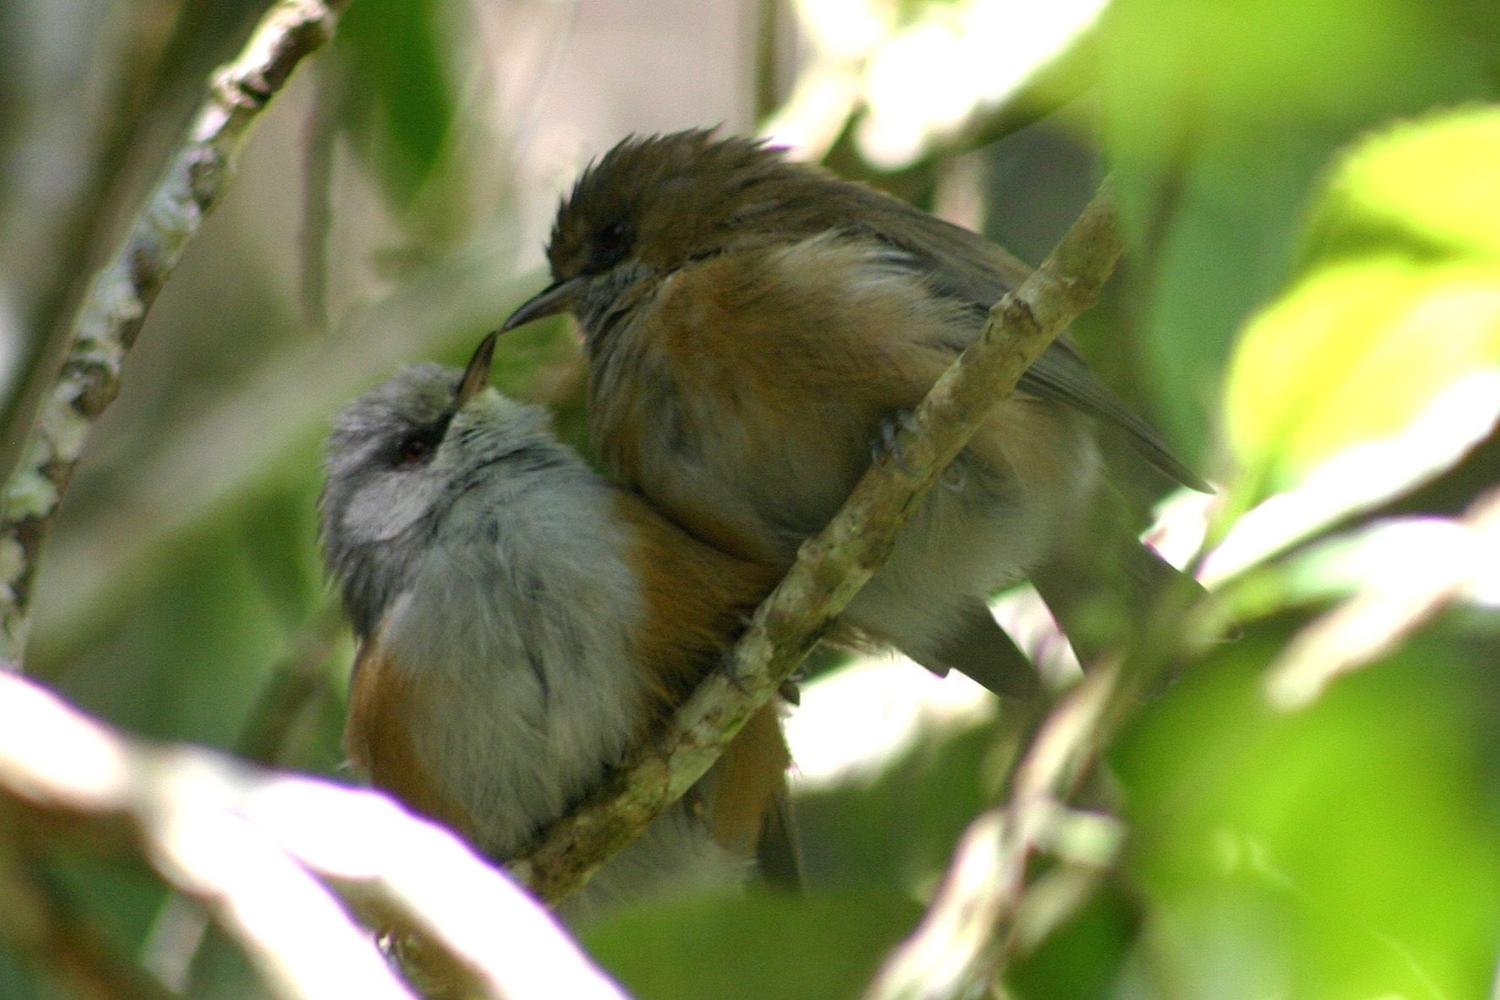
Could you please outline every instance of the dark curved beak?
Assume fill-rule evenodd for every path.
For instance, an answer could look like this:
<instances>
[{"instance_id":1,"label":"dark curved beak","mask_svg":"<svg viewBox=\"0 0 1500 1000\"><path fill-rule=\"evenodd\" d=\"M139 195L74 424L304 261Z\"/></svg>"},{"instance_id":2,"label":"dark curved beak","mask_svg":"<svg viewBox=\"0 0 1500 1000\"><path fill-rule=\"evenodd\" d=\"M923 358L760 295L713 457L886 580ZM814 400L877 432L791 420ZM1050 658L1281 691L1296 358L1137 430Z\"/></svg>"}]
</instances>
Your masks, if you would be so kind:
<instances>
[{"instance_id":1,"label":"dark curved beak","mask_svg":"<svg viewBox=\"0 0 1500 1000\"><path fill-rule=\"evenodd\" d=\"M493 353L497 339L501 331L497 330L486 335L476 349L465 370L457 391L456 402L456 409L462 409L469 401L486 387L490 381Z\"/></svg>"},{"instance_id":2,"label":"dark curved beak","mask_svg":"<svg viewBox=\"0 0 1500 1000\"><path fill-rule=\"evenodd\" d=\"M584 280L581 276L554 282L516 309L501 326L498 332L504 333L534 320L564 312L571 308Z\"/></svg>"}]
</instances>

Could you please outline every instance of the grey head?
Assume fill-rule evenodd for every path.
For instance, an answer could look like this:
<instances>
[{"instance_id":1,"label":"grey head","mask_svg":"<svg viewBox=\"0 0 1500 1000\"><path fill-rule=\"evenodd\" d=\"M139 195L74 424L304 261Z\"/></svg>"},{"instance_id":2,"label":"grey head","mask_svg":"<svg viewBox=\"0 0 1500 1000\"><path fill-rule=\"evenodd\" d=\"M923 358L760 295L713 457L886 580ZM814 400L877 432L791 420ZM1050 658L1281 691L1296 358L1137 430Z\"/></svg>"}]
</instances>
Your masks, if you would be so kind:
<instances>
[{"instance_id":1,"label":"grey head","mask_svg":"<svg viewBox=\"0 0 1500 1000\"><path fill-rule=\"evenodd\" d=\"M409 366L346 406L335 419L324 449L325 484L319 501L321 534L326 570L338 586L346 612L361 639L376 629L386 608L408 585L456 499L487 476L502 474L495 465L520 449L559 448L545 431L546 414L486 390L495 335L484 339L464 372L429 363Z\"/></svg>"}]
</instances>

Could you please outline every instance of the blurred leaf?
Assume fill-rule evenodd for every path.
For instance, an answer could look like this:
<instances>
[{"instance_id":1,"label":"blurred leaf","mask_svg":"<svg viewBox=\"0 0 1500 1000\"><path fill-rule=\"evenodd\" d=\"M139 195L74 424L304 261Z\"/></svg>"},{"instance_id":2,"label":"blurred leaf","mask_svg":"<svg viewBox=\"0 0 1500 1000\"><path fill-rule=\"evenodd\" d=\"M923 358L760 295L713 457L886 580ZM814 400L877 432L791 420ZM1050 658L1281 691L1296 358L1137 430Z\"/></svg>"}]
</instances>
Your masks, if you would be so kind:
<instances>
[{"instance_id":1,"label":"blurred leaf","mask_svg":"<svg viewBox=\"0 0 1500 1000\"><path fill-rule=\"evenodd\" d=\"M1093 1000L1111 995L1111 984L1116 982L1139 928L1137 908L1117 887L1105 886L1082 910L1045 938L1035 952L1012 963L1006 973L1006 983L1016 997L1037 1000Z\"/></svg>"},{"instance_id":2,"label":"blurred leaf","mask_svg":"<svg viewBox=\"0 0 1500 1000\"><path fill-rule=\"evenodd\" d=\"M1493 168L1500 160L1500 108L1479 106L1397 126L1360 144L1342 161L1315 208L1304 242L1304 256L1313 262L1343 254L1354 255L1400 249L1417 262L1437 258L1500 262L1500 193L1495 190Z\"/></svg>"},{"instance_id":3,"label":"blurred leaf","mask_svg":"<svg viewBox=\"0 0 1500 1000\"><path fill-rule=\"evenodd\" d=\"M807 1000L856 996L871 978L887 952L914 927L922 911L900 894L862 893L858 895L787 897L753 891L739 898L710 897L637 908L585 929L582 939L589 952L634 995L654 1000L789 997Z\"/></svg>"},{"instance_id":4,"label":"blurred leaf","mask_svg":"<svg viewBox=\"0 0 1500 1000\"><path fill-rule=\"evenodd\" d=\"M1145 945L1160 991L1176 996L1251 997L1481 996L1488 990L1500 928L1500 814L1495 793L1495 707L1488 658L1429 634L1375 668L1341 679L1320 702L1299 713L1277 713L1267 703L1259 667L1284 638L1279 625L1262 624L1152 706L1114 754L1134 836L1128 867L1151 906Z\"/></svg>"},{"instance_id":5,"label":"blurred leaf","mask_svg":"<svg viewBox=\"0 0 1500 1000\"><path fill-rule=\"evenodd\" d=\"M10 1000L41 1000L49 995L42 992L42 976L30 965L24 962L8 947L6 942L0 942L0 995Z\"/></svg>"},{"instance_id":6,"label":"blurred leaf","mask_svg":"<svg viewBox=\"0 0 1500 1000\"><path fill-rule=\"evenodd\" d=\"M48 876L56 879L70 900L74 901L101 932L105 940L124 954L138 954L167 891L155 874L144 864L121 865L116 858L106 861L83 851L63 850L55 853Z\"/></svg>"},{"instance_id":7,"label":"blurred leaf","mask_svg":"<svg viewBox=\"0 0 1500 1000\"><path fill-rule=\"evenodd\" d=\"M37 673L54 681L71 701L123 727L152 737L230 746L269 669L284 655L295 624L305 619L321 601L320 571L315 551L316 464L310 450L284 468L276 480L175 539L156 554L159 561L115 591L111 606L94 609L98 619L109 623L108 638L78 649L40 650L32 664ZM292 563L269 575L264 565L266 551Z\"/></svg>"},{"instance_id":8,"label":"blurred leaf","mask_svg":"<svg viewBox=\"0 0 1500 1000\"><path fill-rule=\"evenodd\" d=\"M1356 445L1393 436L1412 425L1446 391L1468 375L1491 373L1463 397L1472 403L1425 422L1420 439L1402 441L1404 453L1385 452L1373 465L1387 490L1397 490L1432 472L1430 456L1453 457L1489 431L1500 406L1494 370L1500 359L1500 190L1493 182L1494 164L1500 161L1500 108L1456 114L1393 129L1359 145L1341 166L1315 208L1299 282L1247 328L1233 361L1227 395L1228 438L1252 482L1267 490L1291 486L1323 462Z\"/></svg>"},{"instance_id":9,"label":"blurred leaf","mask_svg":"<svg viewBox=\"0 0 1500 1000\"><path fill-rule=\"evenodd\" d=\"M1108 9L1101 34L1103 133L1135 254L1141 315L1147 325L1148 369L1164 408L1165 429L1194 458L1213 432L1218 389L1235 332L1250 311L1283 283L1292 262L1294 232L1311 183L1331 153L1361 131L1389 118L1495 93L1496 20L1465 0L1335 0L1311 5L1293 0L1259 0L1220 4L1185 0L1119 0Z\"/></svg>"},{"instance_id":10,"label":"blurred leaf","mask_svg":"<svg viewBox=\"0 0 1500 1000\"><path fill-rule=\"evenodd\" d=\"M346 56L344 87L355 133L364 141L368 161L385 186L387 196L400 207L409 207L438 164L455 115L452 88L447 77L442 38L438 29L442 0L358 0L343 17L336 40Z\"/></svg>"},{"instance_id":11,"label":"blurred leaf","mask_svg":"<svg viewBox=\"0 0 1500 1000\"><path fill-rule=\"evenodd\" d=\"M891 763L876 779L868 782L853 782L810 794L798 794L794 802L809 885L815 889L881 888L906 892L933 884L947 866L956 843L970 820L993 802L988 789L996 732L994 725L980 725L957 732L929 731L912 751Z\"/></svg>"}]
</instances>

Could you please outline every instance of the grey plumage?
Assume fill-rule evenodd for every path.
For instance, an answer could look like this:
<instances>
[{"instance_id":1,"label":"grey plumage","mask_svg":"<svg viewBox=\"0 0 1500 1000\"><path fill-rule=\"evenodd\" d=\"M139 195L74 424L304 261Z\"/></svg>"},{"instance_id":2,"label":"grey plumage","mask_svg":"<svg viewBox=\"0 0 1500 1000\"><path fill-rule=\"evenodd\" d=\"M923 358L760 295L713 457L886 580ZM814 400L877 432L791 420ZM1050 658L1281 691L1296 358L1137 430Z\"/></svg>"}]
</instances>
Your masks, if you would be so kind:
<instances>
[{"instance_id":1,"label":"grey plumage","mask_svg":"<svg viewBox=\"0 0 1500 1000\"><path fill-rule=\"evenodd\" d=\"M515 853L595 787L648 729L657 710L652 673L698 669L692 652L679 664L642 664L639 642L651 611L630 556L635 526L622 516L621 491L598 476L547 432L545 413L486 390L458 407L459 372L417 364L344 408L328 440L321 513L325 558L361 644L345 741L352 757L374 782L469 836L480 850L499 860ZM563 911L572 920L615 902L676 887L740 882L751 869L750 857L717 843L699 814L682 802L654 821L642 838L608 863Z\"/></svg>"}]
</instances>

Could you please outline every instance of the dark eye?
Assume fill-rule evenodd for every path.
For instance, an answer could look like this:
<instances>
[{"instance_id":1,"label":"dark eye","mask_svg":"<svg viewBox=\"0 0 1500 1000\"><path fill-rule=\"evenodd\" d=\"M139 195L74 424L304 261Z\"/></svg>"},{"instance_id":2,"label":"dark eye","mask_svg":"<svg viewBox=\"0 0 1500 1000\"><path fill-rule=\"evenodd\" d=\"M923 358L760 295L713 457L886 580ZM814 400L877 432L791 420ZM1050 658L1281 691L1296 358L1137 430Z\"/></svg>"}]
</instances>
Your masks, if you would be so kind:
<instances>
[{"instance_id":1,"label":"dark eye","mask_svg":"<svg viewBox=\"0 0 1500 1000\"><path fill-rule=\"evenodd\" d=\"M402 441L399 447L398 456L398 465L406 465L417 463L425 460L432 454L434 443L425 436L413 435Z\"/></svg>"},{"instance_id":2,"label":"dark eye","mask_svg":"<svg viewBox=\"0 0 1500 1000\"><path fill-rule=\"evenodd\" d=\"M588 270L594 274L606 270L622 260L633 244L634 235L630 226L622 221L614 221L600 228L593 238L588 266Z\"/></svg>"},{"instance_id":3,"label":"dark eye","mask_svg":"<svg viewBox=\"0 0 1500 1000\"><path fill-rule=\"evenodd\" d=\"M445 414L442 418L432 423L412 429L396 443L392 457L392 464L399 468L423 463L429 460L446 434L451 414Z\"/></svg>"}]
</instances>

